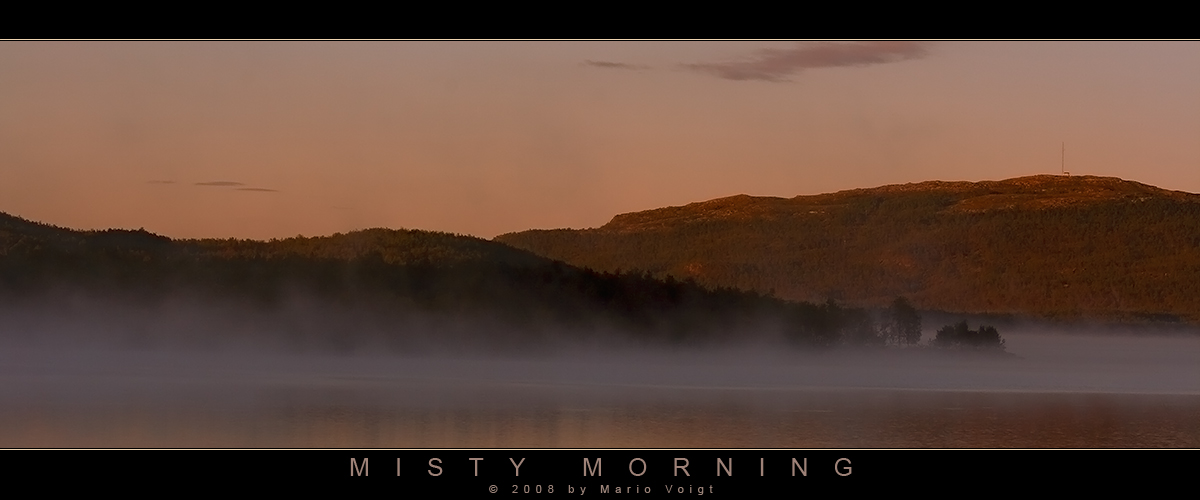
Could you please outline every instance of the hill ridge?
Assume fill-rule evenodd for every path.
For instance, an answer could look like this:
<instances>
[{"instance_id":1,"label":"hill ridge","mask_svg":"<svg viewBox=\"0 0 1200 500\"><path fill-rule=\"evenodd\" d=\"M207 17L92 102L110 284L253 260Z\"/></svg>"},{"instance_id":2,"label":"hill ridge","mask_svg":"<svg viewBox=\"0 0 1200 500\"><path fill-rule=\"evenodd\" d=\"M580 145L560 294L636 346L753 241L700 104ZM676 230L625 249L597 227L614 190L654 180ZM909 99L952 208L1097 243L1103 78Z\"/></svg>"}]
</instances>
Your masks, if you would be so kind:
<instances>
[{"instance_id":1,"label":"hill ridge","mask_svg":"<svg viewBox=\"0 0 1200 500\"><path fill-rule=\"evenodd\" d=\"M994 181L925 181L786 198L742 195L618 215L601 227L579 230L532 230L498 236L496 240L571 264L600 270L639 269L655 275L694 279L707 286L725 286L777 294L784 299L820 302L831 299L857 306L881 306L898 296L908 296L918 307L968 313L1023 314L1066 317L1155 315L1200 321L1200 225L1200 196L1113 177L1037 175Z\"/></svg>"},{"instance_id":2,"label":"hill ridge","mask_svg":"<svg viewBox=\"0 0 1200 500\"><path fill-rule=\"evenodd\" d=\"M919 192L969 196L961 201L958 210L975 211L991 208L1010 208L1029 203L1032 195L1048 198L1032 205L1049 207L1077 203L1095 202L1121 198L1139 198L1147 196L1158 196L1200 203L1200 195L1186 192L1169 190L1146 184L1114 177L1084 175L1072 176L1040 174L1000 180L968 181L948 181L936 180L853 189L810 195L799 195L789 198L740 194L682 205L657 208L618 214L607 223L595 229L624 231L635 230L644 225L654 226L662 223L661 218L699 219L698 211L706 211L707 215L714 217L776 216L804 207L841 203L857 197Z\"/></svg>"}]
</instances>

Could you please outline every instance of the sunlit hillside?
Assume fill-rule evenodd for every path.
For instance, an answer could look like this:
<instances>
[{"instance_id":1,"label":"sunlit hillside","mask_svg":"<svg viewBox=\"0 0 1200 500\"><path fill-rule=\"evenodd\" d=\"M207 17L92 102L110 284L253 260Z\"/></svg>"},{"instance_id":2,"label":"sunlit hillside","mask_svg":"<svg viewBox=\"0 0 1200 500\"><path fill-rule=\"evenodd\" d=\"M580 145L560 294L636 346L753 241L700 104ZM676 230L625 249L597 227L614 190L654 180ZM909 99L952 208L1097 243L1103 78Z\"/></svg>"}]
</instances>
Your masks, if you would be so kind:
<instances>
[{"instance_id":1,"label":"sunlit hillside","mask_svg":"<svg viewBox=\"0 0 1200 500\"><path fill-rule=\"evenodd\" d=\"M820 301L832 299L860 306L880 306L898 296L910 297L919 308L978 313L1023 313L1056 318L1114 318L1138 320L1200 320L1200 196L1109 177L1040 175L999 181L973 182L923 182L784 199L741 195L686 205L619 215L600 228L580 230L534 230L502 235L495 240L551 258L600 270L639 269L660 276L690 278L705 285L739 287L794 300Z\"/></svg>"}]
</instances>

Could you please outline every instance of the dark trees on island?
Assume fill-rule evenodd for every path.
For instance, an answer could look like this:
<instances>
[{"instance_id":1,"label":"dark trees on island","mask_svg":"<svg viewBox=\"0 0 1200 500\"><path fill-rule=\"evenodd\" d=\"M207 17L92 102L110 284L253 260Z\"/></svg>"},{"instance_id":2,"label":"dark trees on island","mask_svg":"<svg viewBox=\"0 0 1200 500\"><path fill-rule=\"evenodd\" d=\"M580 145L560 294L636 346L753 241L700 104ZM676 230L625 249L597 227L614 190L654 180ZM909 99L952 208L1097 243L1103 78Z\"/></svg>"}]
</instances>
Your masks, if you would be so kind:
<instances>
[{"instance_id":1,"label":"dark trees on island","mask_svg":"<svg viewBox=\"0 0 1200 500\"><path fill-rule=\"evenodd\" d=\"M983 350L998 350L1003 351L1005 342L994 327L981 325L978 330L970 330L965 320L953 325L947 325L939 329L932 343L935 347Z\"/></svg>"}]
</instances>

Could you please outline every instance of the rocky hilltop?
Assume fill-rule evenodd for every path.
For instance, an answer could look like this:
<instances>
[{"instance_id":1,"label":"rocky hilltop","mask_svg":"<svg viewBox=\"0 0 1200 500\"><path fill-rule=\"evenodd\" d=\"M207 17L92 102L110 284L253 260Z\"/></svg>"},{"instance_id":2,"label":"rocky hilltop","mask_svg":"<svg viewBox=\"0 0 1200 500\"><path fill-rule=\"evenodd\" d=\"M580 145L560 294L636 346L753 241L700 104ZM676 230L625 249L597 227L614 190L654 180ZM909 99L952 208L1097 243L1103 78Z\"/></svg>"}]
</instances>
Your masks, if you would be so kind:
<instances>
[{"instance_id":1,"label":"rocky hilltop","mask_svg":"<svg viewBox=\"0 0 1200 500\"><path fill-rule=\"evenodd\" d=\"M600 228L580 230L533 230L499 236L495 240L548 257L599 270L636 269L656 275L692 278L705 285L745 288L793 300L820 301L831 299L858 306L881 306L898 296L906 296L921 308L970 313L1031 314L1045 317L1146 319L1165 321L1200 321L1200 196L1110 177L1041 175L996 181L968 182L929 181L790 198L739 196L619 215Z\"/></svg>"}]
</instances>

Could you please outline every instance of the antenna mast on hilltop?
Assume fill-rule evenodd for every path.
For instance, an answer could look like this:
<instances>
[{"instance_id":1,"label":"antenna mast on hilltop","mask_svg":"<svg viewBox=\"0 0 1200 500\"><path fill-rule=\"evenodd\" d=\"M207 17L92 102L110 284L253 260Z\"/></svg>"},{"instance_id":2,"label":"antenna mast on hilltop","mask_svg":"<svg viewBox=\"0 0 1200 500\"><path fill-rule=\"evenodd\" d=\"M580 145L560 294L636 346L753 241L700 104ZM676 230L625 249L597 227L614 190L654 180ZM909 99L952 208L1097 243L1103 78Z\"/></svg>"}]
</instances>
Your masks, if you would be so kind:
<instances>
[{"instance_id":1,"label":"antenna mast on hilltop","mask_svg":"<svg viewBox=\"0 0 1200 500\"><path fill-rule=\"evenodd\" d=\"M1069 172L1065 170L1065 140L1062 144L1062 150L1061 169L1062 175L1069 176Z\"/></svg>"}]
</instances>

